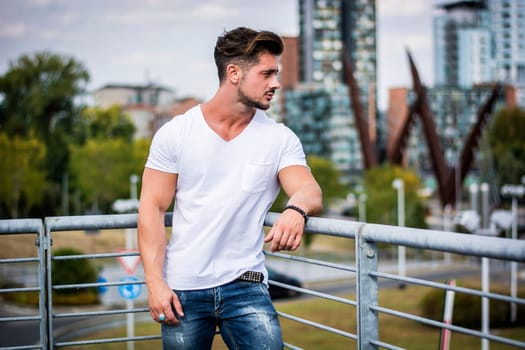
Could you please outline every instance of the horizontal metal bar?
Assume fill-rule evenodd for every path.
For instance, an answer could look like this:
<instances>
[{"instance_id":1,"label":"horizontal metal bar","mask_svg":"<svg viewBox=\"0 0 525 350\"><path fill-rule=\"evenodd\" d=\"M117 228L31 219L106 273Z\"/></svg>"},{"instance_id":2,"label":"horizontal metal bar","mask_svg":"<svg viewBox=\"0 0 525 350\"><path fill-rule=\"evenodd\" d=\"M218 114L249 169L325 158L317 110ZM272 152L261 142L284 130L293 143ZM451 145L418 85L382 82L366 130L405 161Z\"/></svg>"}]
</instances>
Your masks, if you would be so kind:
<instances>
[{"instance_id":1,"label":"horizontal metal bar","mask_svg":"<svg viewBox=\"0 0 525 350\"><path fill-rule=\"evenodd\" d=\"M133 213L131 214L96 215L65 216L51 217L46 217L44 223L49 232L56 231L83 230L113 229L132 228L137 228L138 213ZM167 227L171 226L172 220L172 213L167 213L165 216L165 224Z\"/></svg>"},{"instance_id":2,"label":"horizontal metal bar","mask_svg":"<svg viewBox=\"0 0 525 350\"><path fill-rule=\"evenodd\" d=\"M492 334L480 332L462 327L456 326L452 324L447 324L411 314L383 307L377 306L370 306L370 309L375 311L410 320L429 325L435 326L439 328L445 328L457 332L473 336L480 338L484 338L493 341L522 348L525 348L525 342L518 341L513 339L496 336Z\"/></svg>"},{"instance_id":3,"label":"horizontal metal bar","mask_svg":"<svg viewBox=\"0 0 525 350\"><path fill-rule=\"evenodd\" d=\"M129 256L138 256L139 254L138 250L135 252L127 251L127 252L105 253L92 254L72 255L66 255L54 256L53 255L52 260L77 260L84 259L105 258L109 258Z\"/></svg>"},{"instance_id":4,"label":"horizontal metal bar","mask_svg":"<svg viewBox=\"0 0 525 350\"><path fill-rule=\"evenodd\" d=\"M363 224L359 222L346 220L322 218L320 217L310 217L305 227L305 232L320 233L330 236L339 237L350 238L354 239L359 229ZM272 226L280 215L279 213L269 212L265 218L264 224L267 226Z\"/></svg>"},{"instance_id":5,"label":"horizontal metal bar","mask_svg":"<svg viewBox=\"0 0 525 350\"><path fill-rule=\"evenodd\" d=\"M357 306L357 302L344 298L339 297L324 293L319 292L309 289L301 288L297 287L287 284L271 280L268 280L269 284L281 287L300 292L306 294L323 298L329 300L342 303L348 305Z\"/></svg>"},{"instance_id":6,"label":"horizontal metal bar","mask_svg":"<svg viewBox=\"0 0 525 350\"><path fill-rule=\"evenodd\" d=\"M264 251L265 255L270 256L277 257L289 260L302 262L320 266L332 268L355 273L357 270L355 266L351 266L347 265L328 262L316 259L302 257L300 256L286 254L278 253L273 253L269 251Z\"/></svg>"},{"instance_id":7,"label":"horizontal metal bar","mask_svg":"<svg viewBox=\"0 0 525 350\"><path fill-rule=\"evenodd\" d=\"M283 342L284 349L285 348L293 350L304 350L303 348L297 347L293 345L289 344L285 342Z\"/></svg>"},{"instance_id":8,"label":"horizontal metal bar","mask_svg":"<svg viewBox=\"0 0 525 350\"><path fill-rule=\"evenodd\" d=\"M336 334L341 335L341 336L355 340L357 340L357 336L354 334L347 332L328 326L312 321L308 320L281 312L277 311L278 315L284 318L288 319L304 324L320 329Z\"/></svg>"},{"instance_id":9,"label":"horizontal metal bar","mask_svg":"<svg viewBox=\"0 0 525 350\"><path fill-rule=\"evenodd\" d=\"M39 321L41 320L41 316L40 315L37 315L33 316L20 316L6 317L2 317L0 318L0 322L5 322L24 321L33 321L37 320Z\"/></svg>"},{"instance_id":10,"label":"horizontal metal bar","mask_svg":"<svg viewBox=\"0 0 525 350\"><path fill-rule=\"evenodd\" d=\"M80 341L66 342L57 342L53 345L56 347L64 347L78 345L85 345L102 344L109 343L126 342L130 341L153 340L157 340L162 338L159 334L154 336L142 336L132 337L110 338L100 339Z\"/></svg>"},{"instance_id":11,"label":"horizontal metal bar","mask_svg":"<svg viewBox=\"0 0 525 350\"><path fill-rule=\"evenodd\" d=\"M37 345L32 345L14 346L4 347L0 347L0 350L28 350L37 349L41 349L43 348L42 345L36 344Z\"/></svg>"},{"instance_id":12,"label":"horizontal metal bar","mask_svg":"<svg viewBox=\"0 0 525 350\"><path fill-rule=\"evenodd\" d=\"M5 293L25 292L29 292L40 291L40 287L20 287L18 288L14 288L0 289L0 294Z\"/></svg>"},{"instance_id":13,"label":"horizontal metal bar","mask_svg":"<svg viewBox=\"0 0 525 350\"><path fill-rule=\"evenodd\" d=\"M521 240L513 240L505 238L483 236L479 235L432 230L374 224L365 224L363 228L362 235L365 240L369 241L400 245L409 247L441 251L466 255L525 262L525 241Z\"/></svg>"},{"instance_id":14,"label":"horizontal metal bar","mask_svg":"<svg viewBox=\"0 0 525 350\"><path fill-rule=\"evenodd\" d=\"M35 257L36 258L16 258L0 259L0 264L22 263L33 262L39 262L39 258Z\"/></svg>"},{"instance_id":15,"label":"horizontal metal bar","mask_svg":"<svg viewBox=\"0 0 525 350\"><path fill-rule=\"evenodd\" d=\"M483 292L479 290L455 286L450 285L421 279L402 276L379 272L371 272L369 275L403 282L446 290L449 290L461 293L473 295L512 303L525 304L525 299L519 298L515 298L505 295L495 293L487 292Z\"/></svg>"},{"instance_id":16,"label":"horizontal metal bar","mask_svg":"<svg viewBox=\"0 0 525 350\"><path fill-rule=\"evenodd\" d=\"M375 341L370 341L370 344L378 346L384 348L394 350L405 350L405 348L400 347L393 345L377 340Z\"/></svg>"},{"instance_id":17,"label":"horizontal metal bar","mask_svg":"<svg viewBox=\"0 0 525 350\"><path fill-rule=\"evenodd\" d=\"M84 312L68 313L54 314L53 317L56 318L66 318L86 316L107 316L123 314L149 312L149 308L136 308L134 309L122 309L116 310L100 311Z\"/></svg>"},{"instance_id":18,"label":"horizontal metal bar","mask_svg":"<svg viewBox=\"0 0 525 350\"><path fill-rule=\"evenodd\" d=\"M136 228L137 226L137 222L138 214L135 213L131 214L98 215L65 216L57 217L47 217L45 220L45 226L50 231L88 230L107 229Z\"/></svg>"},{"instance_id":19,"label":"horizontal metal bar","mask_svg":"<svg viewBox=\"0 0 525 350\"><path fill-rule=\"evenodd\" d=\"M103 286L117 286L126 285L145 284L145 280L138 280L136 281L129 281L107 282L85 283L75 284L71 284L55 285L51 288L54 290L58 290L78 288L89 288Z\"/></svg>"},{"instance_id":20,"label":"horizontal metal bar","mask_svg":"<svg viewBox=\"0 0 525 350\"><path fill-rule=\"evenodd\" d=\"M39 233L43 228L43 224L42 220L38 219L0 219L0 235L5 234L20 234Z\"/></svg>"}]
</instances>

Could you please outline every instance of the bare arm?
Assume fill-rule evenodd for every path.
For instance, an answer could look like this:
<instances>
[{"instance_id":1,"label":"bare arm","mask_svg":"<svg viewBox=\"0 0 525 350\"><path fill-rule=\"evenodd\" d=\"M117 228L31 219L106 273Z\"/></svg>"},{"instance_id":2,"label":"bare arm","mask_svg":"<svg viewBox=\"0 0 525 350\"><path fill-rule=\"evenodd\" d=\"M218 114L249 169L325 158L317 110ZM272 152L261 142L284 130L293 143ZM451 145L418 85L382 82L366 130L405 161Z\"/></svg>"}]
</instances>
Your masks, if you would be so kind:
<instances>
[{"instance_id":1,"label":"bare arm","mask_svg":"<svg viewBox=\"0 0 525 350\"><path fill-rule=\"evenodd\" d=\"M171 290L164 280L163 275L163 270L166 246L165 214L171 203L176 189L177 175L151 169L146 167L143 174L138 219L138 244L141 257L144 268L146 284L149 292L148 299L152 318L158 320L161 313L165 315L168 323L178 323L172 311L172 305L179 315L183 315L182 308L175 293Z\"/></svg>"},{"instance_id":2,"label":"bare arm","mask_svg":"<svg viewBox=\"0 0 525 350\"><path fill-rule=\"evenodd\" d=\"M292 166L282 169L279 173L279 179L283 189L289 197L288 204L296 206L300 208L309 215L314 215L319 214L322 210L322 192L320 187L308 168L303 166ZM298 212L291 209L286 209L279 217L276 221L265 239L265 242L272 242L271 247L271 251L288 250L295 250L300 246L305 224L303 216Z\"/></svg>"}]
</instances>

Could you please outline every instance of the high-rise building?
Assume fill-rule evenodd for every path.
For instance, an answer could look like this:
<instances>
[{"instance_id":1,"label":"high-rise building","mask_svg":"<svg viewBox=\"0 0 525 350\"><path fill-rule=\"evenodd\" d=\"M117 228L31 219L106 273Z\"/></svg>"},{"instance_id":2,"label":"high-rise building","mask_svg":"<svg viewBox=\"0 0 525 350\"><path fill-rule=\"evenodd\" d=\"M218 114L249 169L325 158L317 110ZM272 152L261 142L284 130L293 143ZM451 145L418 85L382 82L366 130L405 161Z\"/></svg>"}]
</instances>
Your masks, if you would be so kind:
<instances>
[{"instance_id":1,"label":"high-rise building","mask_svg":"<svg viewBox=\"0 0 525 350\"><path fill-rule=\"evenodd\" d=\"M463 0L459 1L449 1L438 5L433 21L435 82L437 86L469 87L475 84L490 81L489 65L490 61L491 43L488 25L489 18L487 9L484 0Z\"/></svg>"},{"instance_id":2,"label":"high-rise building","mask_svg":"<svg viewBox=\"0 0 525 350\"><path fill-rule=\"evenodd\" d=\"M477 84L496 82L510 84L516 87L518 105L525 106L525 2L521 0L456 0L452 1L439 2L436 6L436 12L434 16L434 57L435 85L469 88Z\"/></svg>"},{"instance_id":3,"label":"high-rise building","mask_svg":"<svg viewBox=\"0 0 525 350\"><path fill-rule=\"evenodd\" d=\"M517 101L520 106L525 107L525 1L521 0L488 0L488 7L490 14L490 26L492 37L493 48L492 52L494 80L510 83L516 87Z\"/></svg>"},{"instance_id":4,"label":"high-rise building","mask_svg":"<svg viewBox=\"0 0 525 350\"><path fill-rule=\"evenodd\" d=\"M298 135L305 146L305 150L311 150L315 154L331 159L347 178L354 174L359 174L363 169L363 158L349 98L348 89L344 82L343 59L343 49L350 55L354 71L354 76L358 83L361 105L369 124L375 125L376 104L375 100L376 90L376 23L375 0L305 0L299 2L300 33L299 38L299 70L300 84L292 90L285 91L285 104L284 109L286 122ZM311 106L308 110L308 124L300 120L304 117L303 109L296 106ZM316 137L321 126L325 128L324 133L328 137ZM375 129L371 134L375 137Z\"/></svg>"}]
</instances>

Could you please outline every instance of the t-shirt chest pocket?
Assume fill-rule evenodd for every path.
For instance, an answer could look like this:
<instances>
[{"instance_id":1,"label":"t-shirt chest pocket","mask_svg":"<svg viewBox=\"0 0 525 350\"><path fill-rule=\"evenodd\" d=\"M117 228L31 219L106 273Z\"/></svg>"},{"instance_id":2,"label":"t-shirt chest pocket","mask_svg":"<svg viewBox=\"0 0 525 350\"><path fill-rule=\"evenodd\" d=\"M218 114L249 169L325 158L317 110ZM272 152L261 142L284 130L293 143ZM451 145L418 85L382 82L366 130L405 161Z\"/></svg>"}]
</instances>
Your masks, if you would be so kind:
<instances>
[{"instance_id":1,"label":"t-shirt chest pocket","mask_svg":"<svg viewBox=\"0 0 525 350\"><path fill-rule=\"evenodd\" d=\"M272 163L254 163L246 162L244 164L241 182L241 189L244 191L254 193L261 192L265 190L269 181Z\"/></svg>"}]
</instances>

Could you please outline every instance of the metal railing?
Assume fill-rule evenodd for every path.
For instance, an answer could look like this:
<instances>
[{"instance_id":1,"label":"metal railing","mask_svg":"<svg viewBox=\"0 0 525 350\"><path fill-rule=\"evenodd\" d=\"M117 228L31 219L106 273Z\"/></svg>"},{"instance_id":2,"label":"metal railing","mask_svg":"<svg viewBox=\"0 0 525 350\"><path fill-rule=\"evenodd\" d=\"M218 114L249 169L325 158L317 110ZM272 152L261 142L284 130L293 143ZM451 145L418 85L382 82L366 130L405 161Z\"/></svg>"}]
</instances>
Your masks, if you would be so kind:
<instances>
[{"instance_id":1,"label":"metal railing","mask_svg":"<svg viewBox=\"0 0 525 350\"><path fill-rule=\"evenodd\" d=\"M271 259L284 259L302 264L313 265L332 270L339 270L352 275L355 281L355 301L334 294L321 292L308 288L298 287L271 280L271 285L290 289L313 297L325 299L351 306L356 308L357 330L353 333L297 316L278 311L280 317L344 337L354 341L358 349L400 349L395 345L379 339L379 314L389 315L442 329L465 334L489 341L500 343L518 348L525 348L524 341L437 321L380 305L378 300L379 280L388 280L403 284L411 284L474 295L482 298L498 300L518 305L525 305L525 299L481 290L465 288L413 277L378 271L378 244L383 244L456 254L463 256L508 261L519 263L525 262L525 241L448 232L372 224L353 221L311 217L305 230L318 234L352 240L356 249L348 254L355 255L355 264L343 264L304 256L265 252ZM102 324L104 318L118 315L143 314L145 318L150 317L148 308L105 309L92 311L65 310L56 306L53 300L55 290L66 289L102 288L135 284L143 285L144 281L109 281L64 285L52 285L52 265L56 260L104 259L138 254L131 252L115 252L61 256L52 256L53 236L62 231L128 229L136 228L137 214L113 215L51 217L44 219L0 220L0 242L9 234L35 235L35 257L20 257L0 260L0 266L5 265L31 263L38 264L38 286L0 287L0 297L5 294L37 292L39 302L38 315L0 315L0 330L6 322L37 321L40 335L38 342L21 345L0 345L0 350L49 349L118 342L133 344L137 341L159 340L160 334L100 339L81 340L80 336L75 339L56 339L57 328L54 324L60 320L75 320L81 318L100 318ZM265 221L266 226L272 226L279 214L269 212ZM285 347L292 349L301 349L295 345L286 343ZM167 227L172 223L169 215L166 219Z\"/></svg>"}]
</instances>

